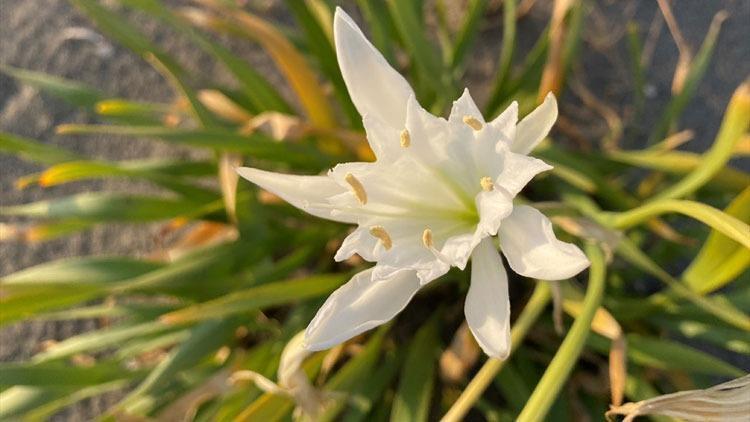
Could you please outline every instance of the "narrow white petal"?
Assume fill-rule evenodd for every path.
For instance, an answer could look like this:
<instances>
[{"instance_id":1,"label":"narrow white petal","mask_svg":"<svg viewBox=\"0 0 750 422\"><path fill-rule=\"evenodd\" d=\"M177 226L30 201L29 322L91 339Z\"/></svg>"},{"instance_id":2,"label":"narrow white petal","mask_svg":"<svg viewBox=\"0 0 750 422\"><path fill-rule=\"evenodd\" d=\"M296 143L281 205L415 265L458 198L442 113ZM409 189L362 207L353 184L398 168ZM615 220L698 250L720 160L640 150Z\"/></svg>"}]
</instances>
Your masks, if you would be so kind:
<instances>
[{"instance_id":1,"label":"narrow white petal","mask_svg":"<svg viewBox=\"0 0 750 422\"><path fill-rule=\"evenodd\" d=\"M373 115L390 126L399 130L404 127L406 112L407 101L413 91L406 80L396 71L391 67L382 55L367 39L351 18L341 9L337 7L334 18L334 34L337 57L342 74L352 100L361 115Z\"/></svg>"},{"instance_id":2,"label":"narrow white petal","mask_svg":"<svg viewBox=\"0 0 750 422\"><path fill-rule=\"evenodd\" d=\"M539 173L552 169L552 167L540 159L517 153L507 151L503 157L502 170L496 181L497 184L504 189L514 197ZM505 148L500 143L497 148Z\"/></svg>"},{"instance_id":3,"label":"narrow white petal","mask_svg":"<svg viewBox=\"0 0 750 422\"><path fill-rule=\"evenodd\" d=\"M372 280L372 268L356 274L352 279L333 293L319 310L305 331L305 342L307 349L315 351L329 348L341 343L363 332L385 323L395 317L408 303L421 286L414 271L400 271L390 278L376 281Z\"/></svg>"},{"instance_id":4,"label":"narrow white petal","mask_svg":"<svg viewBox=\"0 0 750 422\"><path fill-rule=\"evenodd\" d=\"M292 175L270 172L252 168L243 167L237 169L238 175L277 195L292 205L317 217L344 222L354 222L350 216L336 216L331 214L331 210L327 199L346 191L332 179L326 176L308 176Z\"/></svg>"},{"instance_id":5,"label":"narrow white petal","mask_svg":"<svg viewBox=\"0 0 750 422\"><path fill-rule=\"evenodd\" d=\"M401 131L387 124L377 117L372 115L363 115L363 123L368 142L376 156L378 161L386 161L390 162L394 160L402 154L404 149L401 145L400 138Z\"/></svg>"},{"instance_id":6,"label":"narrow white petal","mask_svg":"<svg viewBox=\"0 0 750 422\"><path fill-rule=\"evenodd\" d=\"M521 120L516 129L516 135L512 142L511 147L511 151L521 154L529 154L534 148L540 142L546 137L556 120L558 115L557 103L553 94L549 93L546 97L543 103Z\"/></svg>"},{"instance_id":7,"label":"narrow white petal","mask_svg":"<svg viewBox=\"0 0 750 422\"><path fill-rule=\"evenodd\" d=\"M338 262L344 261L355 254L357 254L366 261L373 262L377 260L377 249L379 240L370 234L368 227L360 227L356 229L345 238L341 246L335 254L334 259Z\"/></svg>"},{"instance_id":8,"label":"narrow white petal","mask_svg":"<svg viewBox=\"0 0 750 422\"><path fill-rule=\"evenodd\" d=\"M484 124L484 120L480 110L479 110L470 94L468 89L465 88L460 98L453 102L453 105L449 117L449 122L458 124L465 125L464 118L468 116L477 120L480 124Z\"/></svg>"},{"instance_id":9,"label":"narrow white petal","mask_svg":"<svg viewBox=\"0 0 750 422\"><path fill-rule=\"evenodd\" d=\"M514 139L516 131L516 125L518 121L518 103L514 100L504 111L488 124L501 132L502 132L508 141Z\"/></svg>"},{"instance_id":10,"label":"narrow white petal","mask_svg":"<svg viewBox=\"0 0 750 422\"><path fill-rule=\"evenodd\" d=\"M506 257L510 266L516 273L529 277L544 280L560 280L569 278L579 273L589 266L590 262L585 255L576 245L558 240L555 236L549 219L533 207L522 205L515 207L510 215L501 223L498 235L500 239L502 252Z\"/></svg>"},{"instance_id":11,"label":"narrow white petal","mask_svg":"<svg viewBox=\"0 0 750 422\"><path fill-rule=\"evenodd\" d=\"M507 358L511 350L510 327L510 309L507 274L504 268L499 254L490 238L485 238L474 250L472 255L471 284L465 302L465 314L468 325L479 345L487 355L501 359Z\"/></svg>"},{"instance_id":12,"label":"narrow white petal","mask_svg":"<svg viewBox=\"0 0 750 422\"><path fill-rule=\"evenodd\" d=\"M483 191L478 194L475 200L480 219L476 229L481 232L481 236L492 236L496 235L500 226L502 221L512 212L513 208L512 197L502 189L495 189L488 192Z\"/></svg>"}]
</instances>

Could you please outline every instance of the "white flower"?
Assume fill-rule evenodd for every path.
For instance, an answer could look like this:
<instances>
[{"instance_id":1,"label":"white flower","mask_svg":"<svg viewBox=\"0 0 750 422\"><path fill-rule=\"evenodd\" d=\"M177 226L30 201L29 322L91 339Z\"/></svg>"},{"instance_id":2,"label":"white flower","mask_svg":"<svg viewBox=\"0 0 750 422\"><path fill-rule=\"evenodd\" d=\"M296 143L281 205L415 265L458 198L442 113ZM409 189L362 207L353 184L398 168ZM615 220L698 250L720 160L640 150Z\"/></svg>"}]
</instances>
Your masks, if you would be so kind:
<instances>
[{"instance_id":1,"label":"white flower","mask_svg":"<svg viewBox=\"0 0 750 422\"><path fill-rule=\"evenodd\" d=\"M585 269L590 263L577 246L556 240L550 221L536 209L523 205L514 206L512 200L535 175L552 167L527 155L546 136L557 117L557 104L553 95L517 124L518 105L514 103L493 121L486 123L467 91L454 103L448 120L431 115L419 105L410 86L369 42L348 15L338 8L333 22L338 61L351 98L362 116L368 140L378 160L373 163L341 163L323 176L284 175L250 168L238 169L240 175L310 214L331 220L359 225L344 241L334 258L340 262L355 254L377 265L356 275L329 297L306 330L305 342L310 351L329 348L395 317L421 287L446 273L453 266L463 269L472 258L471 285L464 305L467 322L482 349L491 357L506 358L510 350L507 276L492 237L497 236L511 268L520 275L547 280L567 279Z\"/></svg>"}]
</instances>

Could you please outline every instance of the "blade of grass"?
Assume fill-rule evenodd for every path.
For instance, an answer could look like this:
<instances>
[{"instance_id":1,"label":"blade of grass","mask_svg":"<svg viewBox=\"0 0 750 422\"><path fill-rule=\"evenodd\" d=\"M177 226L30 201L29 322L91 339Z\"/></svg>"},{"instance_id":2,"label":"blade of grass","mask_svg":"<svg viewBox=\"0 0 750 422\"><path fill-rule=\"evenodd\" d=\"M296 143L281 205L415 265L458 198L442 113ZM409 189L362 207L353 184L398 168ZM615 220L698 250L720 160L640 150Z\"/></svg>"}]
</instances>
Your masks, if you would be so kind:
<instances>
[{"instance_id":1,"label":"blade of grass","mask_svg":"<svg viewBox=\"0 0 750 422\"><path fill-rule=\"evenodd\" d=\"M605 282L605 265L604 256L599 247L589 243L586 247L586 253L592 263L589 269L589 283L581 312L571 328L528 401L519 415L517 420L522 422L543 420L547 414L566 381L584 346L590 330L591 323L603 297Z\"/></svg>"},{"instance_id":2,"label":"blade of grass","mask_svg":"<svg viewBox=\"0 0 750 422\"><path fill-rule=\"evenodd\" d=\"M234 292L211 301L195 305L164 315L161 319L164 323L175 324L220 318L293 301L322 296L332 291L346 280L346 274L329 274L289 280L270 283L240 291Z\"/></svg>"},{"instance_id":3,"label":"blade of grass","mask_svg":"<svg viewBox=\"0 0 750 422\"><path fill-rule=\"evenodd\" d=\"M449 65L451 70L455 73L463 64L466 58L467 53L472 45L480 27L480 21L485 12L488 4L488 0L470 0L459 31L456 35L449 58ZM512 0L505 3L513 2Z\"/></svg>"},{"instance_id":4,"label":"blade of grass","mask_svg":"<svg viewBox=\"0 0 750 422\"><path fill-rule=\"evenodd\" d=\"M697 87L708 68L719 33L723 22L728 16L727 11L721 11L715 15L700 49L694 58L686 77L682 89L678 95L674 96L666 108L659 121L654 128L649 139L651 144L664 139L671 127L679 118L696 91Z\"/></svg>"},{"instance_id":5,"label":"blade of grass","mask_svg":"<svg viewBox=\"0 0 750 422\"><path fill-rule=\"evenodd\" d=\"M53 164L78 159L77 155L61 148L48 144L25 138L4 132L0 132L0 152L17 155L28 161L38 162L46 164Z\"/></svg>"},{"instance_id":6,"label":"blade of grass","mask_svg":"<svg viewBox=\"0 0 750 422\"><path fill-rule=\"evenodd\" d=\"M336 121L332 110L315 74L308 65L304 57L284 35L271 24L257 16L244 11L224 6L214 0L200 0L201 3L221 13L227 19L222 19L204 12L194 11L189 16L193 23L212 29L243 36L259 43L276 63L278 68L283 74L298 97L307 116L314 125L326 128L336 127Z\"/></svg>"},{"instance_id":7,"label":"blade of grass","mask_svg":"<svg viewBox=\"0 0 750 422\"><path fill-rule=\"evenodd\" d=\"M102 6L96 0L70 0L70 2L93 21L101 31L127 48L128 48L144 58L149 54L156 56L162 63L166 63L171 69L175 69L180 75L184 75L184 71L176 61L162 51L142 34L132 27L125 19Z\"/></svg>"},{"instance_id":8,"label":"blade of grass","mask_svg":"<svg viewBox=\"0 0 750 422\"><path fill-rule=\"evenodd\" d=\"M62 99L74 105L87 108L92 108L99 101L104 98L103 94L97 90L82 83L39 72L23 69L15 68L4 64L0 64L0 72L4 73L23 83Z\"/></svg>"},{"instance_id":9,"label":"blade of grass","mask_svg":"<svg viewBox=\"0 0 750 422\"><path fill-rule=\"evenodd\" d=\"M131 136L153 137L169 142L190 146L225 150L245 153L259 159L265 159L285 162L303 167L319 169L326 166L331 159L324 158L320 151L304 145L293 145L276 142L268 137L257 132L250 135L244 135L228 131L212 129L200 129L192 130L171 128L158 126L154 127L135 126L97 125L66 124L57 127L57 131L61 134L101 134Z\"/></svg>"},{"instance_id":10,"label":"blade of grass","mask_svg":"<svg viewBox=\"0 0 750 422\"><path fill-rule=\"evenodd\" d=\"M704 165L703 155L680 151L665 152L661 151L621 151L607 151L607 157L612 160L636 166L673 174L689 174L699 167ZM740 191L750 184L750 174L725 165L719 169L705 185L720 190Z\"/></svg>"},{"instance_id":11,"label":"blade of grass","mask_svg":"<svg viewBox=\"0 0 750 422\"><path fill-rule=\"evenodd\" d=\"M454 88L450 86L450 80L434 47L424 36L425 32L421 22L422 10L417 1L410 1L385 0L396 27L417 71L420 81L429 87L430 93L437 96L436 107L442 108L454 95Z\"/></svg>"},{"instance_id":12,"label":"blade of grass","mask_svg":"<svg viewBox=\"0 0 750 422\"><path fill-rule=\"evenodd\" d=\"M450 422L461 421L471 409L503 367L506 361L490 358L482 367L443 417L441 421ZM548 303L551 296L548 283L537 282L533 294L511 329L511 355L519 348L528 332L534 324Z\"/></svg>"},{"instance_id":13,"label":"blade of grass","mask_svg":"<svg viewBox=\"0 0 750 422\"><path fill-rule=\"evenodd\" d=\"M502 94L504 87L510 76L511 67L515 48L516 22L516 0L503 0L503 35L500 55L498 67L495 78L493 82L492 89L486 108L490 115L494 115L503 101Z\"/></svg>"},{"instance_id":14,"label":"blade of grass","mask_svg":"<svg viewBox=\"0 0 750 422\"><path fill-rule=\"evenodd\" d=\"M140 384L117 405L117 409L125 409L142 397L157 393L157 388L162 386L180 372L195 366L207 356L226 344L233 337L240 320L235 317L222 320L205 322L193 328L189 337L164 360L159 363L149 374L144 381Z\"/></svg>"},{"instance_id":15,"label":"blade of grass","mask_svg":"<svg viewBox=\"0 0 750 422\"><path fill-rule=\"evenodd\" d=\"M602 219L608 226L619 229L626 229L644 222L656 216L668 213L680 213L695 219L709 226L746 247L750 249L750 227L745 223L717 209L705 204L691 201L666 199L650 202L629 211L618 213L605 213L601 215Z\"/></svg>"},{"instance_id":16,"label":"blade of grass","mask_svg":"<svg viewBox=\"0 0 750 422\"><path fill-rule=\"evenodd\" d=\"M21 205L7 206L0 207L0 215L11 216L20 216L44 219L62 219L78 221L105 222L132 222L155 221L173 218L191 212L199 205L192 200L178 199L169 199L161 197L140 196L116 193L96 192L98 193L86 193L50 200L45 200Z\"/></svg>"},{"instance_id":17,"label":"blade of grass","mask_svg":"<svg viewBox=\"0 0 750 422\"><path fill-rule=\"evenodd\" d=\"M266 110L274 110L290 114L291 109L275 88L258 72L245 62L237 57L228 49L212 41L207 37L192 28L187 21L158 1L152 0L120 0L120 2L129 6L143 10L171 26L180 32L186 34L200 48L213 56L228 69L240 84L243 92L251 102L254 108L254 113Z\"/></svg>"},{"instance_id":18,"label":"blade of grass","mask_svg":"<svg viewBox=\"0 0 750 422\"><path fill-rule=\"evenodd\" d=\"M321 25L323 24L316 19L311 3L297 0L286 0L285 3L293 14L305 33L306 46L315 56L323 73L332 83L340 105L348 119L350 126L357 128L362 127L361 117L352 103L339 68L331 37L326 33ZM332 18L329 22L325 22L328 28L332 28Z\"/></svg>"},{"instance_id":19,"label":"blade of grass","mask_svg":"<svg viewBox=\"0 0 750 422\"><path fill-rule=\"evenodd\" d=\"M718 290L747 269L750 264L750 249L741 246L734 241L717 231L712 231L708 237L695 258L683 273L682 278L691 289L700 293L706 293ZM725 213L745 222L750 222L750 187L748 187L733 200L725 210Z\"/></svg>"},{"instance_id":20,"label":"blade of grass","mask_svg":"<svg viewBox=\"0 0 750 422\"><path fill-rule=\"evenodd\" d=\"M430 403L434 385L439 343L438 331L439 311L434 316L417 331L407 351L403 367L399 379L399 384L393 399L393 403L391 411L391 420L428 421Z\"/></svg>"},{"instance_id":21,"label":"blade of grass","mask_svg":"<svg viewBox=\"0 0 750 422\"><path fill-rule=\"evenodd\" d=\"M737 88L730 101L725 113L723 121L713 145L703 157L699 165L681 180L652 198L653 201L664 199L674 199L684 197L694 192L714 177L725 165L732 156L735 146L750 126L750 82L745 82Z\"/></svg>"}]
</instances>

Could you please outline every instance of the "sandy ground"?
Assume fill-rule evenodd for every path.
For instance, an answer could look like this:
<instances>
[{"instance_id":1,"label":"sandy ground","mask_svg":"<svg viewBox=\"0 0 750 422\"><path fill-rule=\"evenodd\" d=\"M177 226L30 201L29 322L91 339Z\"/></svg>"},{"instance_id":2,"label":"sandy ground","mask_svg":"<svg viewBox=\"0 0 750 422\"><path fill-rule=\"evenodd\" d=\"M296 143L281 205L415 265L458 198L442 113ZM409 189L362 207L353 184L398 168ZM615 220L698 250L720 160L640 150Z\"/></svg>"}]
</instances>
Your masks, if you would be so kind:
<instances>
[{"instance_id":1,"label":"sandy ground","mask_svg":"<svg viewBox=\"0 0 750 422\"><path fill-rule=\"evenodd\" d=\"M94 28L79 12L63 0L0 0L0 63L80 80L114 96L151 101L167 101L172 98L169 87L149 65L123 48L113 44L111 54L100 55L94 43L64 38L69 28ZM711 66L695 100L690 105L682 121L696 131L696 138L688 148L701 151L709 145L718 127L721 114L734 88L750 74L750 2L741 0L727 1L680 0L674 11L689 44L697 50L714 13L723 8L730 12L730 18L725 24ZM62 123L95 121L91 117L58 100L44 96L0 74L0 130L63 146L92 157L119 159L143 157L185 157L194 153L156 142L112 137L62 137L54 134L54 127ZM586 27L582 66L576 73L599 98L617 107L630 97L628 58L624 40L620 37L625 17L631 17L647 29L657 9L653 1L604 1L592 2L592 23ZM29 266L54 259L81 255L142 254L153 248L155 227L112 226L102 227L63 239L36 245L0 244L0 276ZM103 190L148 192L153 187L120 181L78 183L48 189L30 188L19 192L13 185L17 178L41 168L12 157L0 156L0 203L17 204L84 191ZM59 340L96 327L92 321L23 323L0 330L0 361L24 360L37 351L41 342L50 339ZM195 72L200 72L208 79L226 80L226 75L205 56L182 39L167 32L153 21L131 14L149 35ZM648 107L657 110L666 100L677 55L673 42L665 26L656 44L648 75L650 95ZM475 49L465 80L479 101L487 95L479 81L490 79L494 69L501 31L495 23L483 29L482 40L489 40ZM81 403L57 417L62 420L85 420L105 409L112 401L112 396ZM519 41L522 47L531 45L541 27L546 12L538 5L531 18L519 22ZM252 45L234 44L233 49L278 80L270 65ZM563 99L562 114L579 114L578 101L569 92ZM273 15L288 20L279 9L271 9Z\"/></svg>"}]
</instances>

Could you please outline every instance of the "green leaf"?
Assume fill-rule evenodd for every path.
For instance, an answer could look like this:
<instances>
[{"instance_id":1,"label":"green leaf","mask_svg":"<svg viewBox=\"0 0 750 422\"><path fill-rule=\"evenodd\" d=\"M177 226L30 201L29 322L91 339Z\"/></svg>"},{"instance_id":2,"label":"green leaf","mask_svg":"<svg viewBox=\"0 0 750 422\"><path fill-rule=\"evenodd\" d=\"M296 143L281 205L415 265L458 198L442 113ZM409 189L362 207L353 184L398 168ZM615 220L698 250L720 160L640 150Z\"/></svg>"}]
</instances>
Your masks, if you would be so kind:
<instances>
[{"instance_id":1,"label":"green leaf","mask_svg":"<svg viewBox=\"0 0 750 422\"><path fill-rule=\"evenodd\" d=\"M380 398L384 393L393 379L397 375L399 365L401 358L395 353L387 353L384 357L382 362L378 364L378 369L368 378L368 382L363 384L356 396L356 400L352 400L347 411L342 415L340 420L344 422L359 422L373 419L368 419L369 413L377 408Z\"/></svg>"},{"instance_id":2,"label":"green leaf","mask_svg":"<svg viewBox=\"0 0 750 422\"><path fill-rule=\"evenodd\" d=\"M371 38L373 43L376 47L390 63L394 63L394 58L393 49L394 41L397 37L396 31L386 6L385 2L373 2L369 0L357 0L357 3L362 12L364 19L367 23L371 33Z\"/></svg>"},{"instance_id":3,"label":"green leaf","mask_svg":"<svg viewBox=\"0 0 750 422\"><path fill-rule=\"evenodd\" d=\"M80 387L100 384L112 381L131 378L138 375L124 369L118 365L110 363L98 363L92 366L78 367L59 362L54 362L38 364L18 363L12 362L10 363L0 363L0 372L2 376L0 380L0 387L15 386L30 386L45 387L76 386Z\"/></svg>"},{"instance_id":4,"label":"green leaf","mask_svg":"<svg viewBox=\"0 0 750 422\"><path fill-rule=\"evenodd\" d=\"M91 179L116 178L132 178L145 179L193 200L194 201L208 202L220 199L219 193L182 180L167 173L212 175L216 173L216 166L211 163L194 163L155 161L148 162L139 160L135 161L113 162L78 160L53 165L42 172L22 179L24 185L36 182L41 186L46 187L77 181ZM213 170L208 173L204 170Z\"/></svg>"},{"instance_id":5,"label":"green leaf","mask_svg":"<svg viewBox=\"0 0 750 422\"><path fill-rule=\"evenodd\" d=\"M130 339L161 334L171 330L175 330L178 328L155 322L147 322L141 324L120 326L112 328L107 328L89 332L69 338L58 343L46 350L34 356L32 361L37 363L65 358L78 353L86 353L104 349L108 347L117 346Z\"/></svg>"},{"instance_id":6,"label":"green leaf","mask_svg":"<svg viewBox=\"0 0 750 422\"><path fill-rule=\"evenodd\" d=\"M683 274L682 278L689 287L696 292L703 293L711 292L721 288L745 271L750 265L750 249L742 246L728 237L717 231L712 230L698 254ZM750 187L748 187L735 198L724 211L728 215L735 217L744 222L750 223Z\"/></svg>"},{"instance_id":7,"label":"green leaf","mask_svg":"<svg viewBox=\"0 0 750 422\"><path fill-rule=\"evenodd\" d=\"M430 404L434 386L436 366L440 342L438 335L439 312L416 332L411 344L406 352L406 357L400 377L398 388L394 397L390 420L428 421Z\"/></svg>"},{"instance_id":8,"label":"green leaf","mask_svg":"<svg viewBox=\"0 0 750 422\"><path fill-rule=\"evenodd\" d=\"M75 154L55 146L24 138L4 132L0 132L0 152L17 155L27 160L47 164L53 164L73 160L78 158Z\"/></svg>"},{"instance_id":9,"label":"green leaf","mask_svg":"<svg viewBox=\"0 0 750 422\"><path fill-rule=\"evenodd\" d=\"M629 238L621 238L616 249L617 254L635 266L656 277L670 288L670 294L679 296L693 303L703 311L708 313L714 317L743 330L750 330L750 319L745 313L728 303L719 302L712 297L704 297L690 290L664 270L642 251ZM642 318L648 313L648 304L663 305L671 303L671 296L664 293L653 294L648 300L639 300L635 303L634 310L635 315Z\"/></svg>"},{"instance_id":10,"label":"green leaf","mask_svg":"<svg viewBox=\"0 0 750 422\"><path fill-rule=\"evenodd\" d=\"M439 105L453 97L453 92L441 61L434 47L424 35L425 31L421 22L422 10L418 6L419 2L396 0L386 0L387 4L396 27L405 45L405 48L410 56L419 76L419 80L429 86L432 93L439 96Z\"/></svg>"},{"instance_id":11,"label":"green leaf","mask_svg":"<svg viewBox=\"0 0 750 422\"><path fill-rule=\"evenodd\" d=\"M92 20L103 33L138 54L145 59L150 53L157 57L159 61L166 63L170 68L179 70L179 73L184 73L180 66L172 58L168 56L142 34L131 26L123 17L116 14L104 7L100 5L98 1L92 0L70 0L71 3Z\"/></svg>"},{"instance_id":12,"label":"green leaf","mask_svg":"<svg viewBox=\"0 0 750 422\"><path fill-rule=\"evenodd\" d=\"M575 321L520 414L517 420L522 422L543 420L546 416L569 376L583 348L590 331L591 323L604 295L606 265L603 253L598 246L586 244L586 253L592 263L589 269L589 281L581 312Z\"/></svg>"},{"instance_id":13,"label":"green leaf","mask_svg":"<svg viewBox=\"0 0 750 422\"><path fill-rule=\"evenodd\" d=\"M385 324L378 329L370 338L362 351L349 361L327 381L323 390L329 392L346 391L353 395L357 395L364 387L362 381L371 377L381 353L381 348L384 336L390 327L390 324ZM344 408L346 404L346 400L340 396L330 403L323 414L318 418L321 422L326 421L333 421Z\"/></svg>"},{"instance_id":14,"label":"green leaf","mask_svg":"<svg viewBox=\"0 0 750 422\"><path fill-rule=\"evenodd\" d=\"M340 71L332 42L321 27L321 23L316 19L309 3L297 0L288 0L284 2L293 14L305 33L306 46L317 59L323 74L331 81L340 104L352 127L361 127L361 117L352 102ZM327 22L329 26L333 22Z\"/></svg>"},{"instance_id":15,"label":"green leaf","mask_svg":"<svg viewBox=\"0 0 750 422\"><path fill-rule=\"evenodd\" d=\"M0 215L11 216L21 216L34 218L98 222L134 222L157 221L176 217L193 212L199 205L191 200L183 199L171 199L159 197L142 196L114 193L97 192L77 194L72 196L18 205L0 207Z\"/></svg>"},{"instance_id":16,"label":"green leaf","mask_svg":"<svg viewBox=\"0 0 750 422\"><path fill-rule=\"evenodd\" d=\"M124 388L128 385L129 381L125 380L120 380L112 382L83 388L78 386L72 387L45 388L18 386L11 387L0 393L0 420L15 420L20 419L33 421L38 420L48 420L58 410L84 399Z\"/></svg>"},{"instance_id":17,"label":"green leaf","mask_svg":"<svg viewBox=\"0 0 750 422\"><path fill-rule=\"evenodd\" d=\"M727 163L735 150L735 146L750 127L750 81L739 86L735 92L726 110L723 121L713 145L703 156L698 166L681 180L655 196L653 200L682 198L696 191L714 177Z\"/></svg>"},{"instance_id":18,"label":"green leaf","mask_svg":"<svg viewBox=\"0 0 750 422\"><path fill-rule=\"evenodd\" d=\"M327 274L270 283L234 292L219 298L170 313L163 316L162 320L171 324L220 318L239 313L247 313L255 310L301 300L322 296L332 291L343 283L347 278L346 274Z\"/></svg>"},{"instance_id":19,"label":"green leaf","mask_svg":"<svg viewBox=\"0 0 750 422\"><path fill-rule=\"evenodd\" d=\"M230 341L234 335L236 329L239 324L239 319L229 319L205 322L193 328L189 338L185 341L165 359L160 362L140 385L118 404L118 408L126 408L137 401L142 397L158 393L157 389L173 378L180 372L191 368L195 366L206 357Z\"/></svg>"},{"instance_id":20,"label":"green leaf","mask_svg":"<svg viewBox=\"0 0 750 422\"><path fill-rule=\"evenodd\" d=\"M634 166L652 169L667 173L680 175L689 174L702 165L703 155L682 151L660 151L644 150L634 151L614 150L608 152L607 158ZM710 180L706 182L705 186L723 190L740 191L750 184L750 174L725 165L715 173Z\"/></svg>"},{"instance_id":21,"label":"green leaf","mask_svg":"<svg viewBox=\"0 0 750 422\"><path fill-rule=\"evenodd\" d=\"M293 145L277 142L268 137L257 132L250 135L244 135L228 131L215 129L204 129L190 130L153 126L85 125L70 124L58 126L58 133L65 134L102 134L157 138L165 141L182 145L208 148L246 153L258 159L268 159L298 165L302 167L319 169L326 166L332 158L324 158L320 152L316 149L300 145Z\"/></svg>"},{"instance_id":22,"label":"green leaf","mask_svg":"<svg viewBox=\"0 0 750 422\"><path fill-rule=\"evenodd\" d=\"M253 69L249 64L237 57L229 50L214 42L204 35L194 29L187 21L158 1L152 0L119 0L124 4L147 12L176 29L181 33L185 34L200 48L213 56L227 68L241 85L242 91L250 101L254 108L252 112L258 112L266 110L274 110L286 113L291 113L291 109L275 88L258 72Z\"/></svg>"},{"instance_id":23,"label":"green leaf","mask_svg":"<svg viewBox=\"0 0 750 422\"><path fill-rule=\"evenodd\" d=\"M717 358L688 346L670 340L631 334L626 336L628 347L627 352L629 359L642 366L667 370L677 370L692 373L719 376L739 377L745 375L743 371ZM609 348L608 342L597 336L591 343L596 349L603 352Z\"/></svg>"},{"instance_id":24,"label":"green leaf","mask_svg":"<svg viewBox=\"0 0 750 422\"><path fill-rule=\"evenodd\" d=\"M4 324L24 318L28 318L50 310L57 309L97 297L108 288L123 280L140 275L158 268L160 264L125 258L99 258L87 257L48 262L3 277L0 286L0 304L2 308L0 315L0 324Z\"/></svg>"},{"instance_id":25,"label":"green leaf","mask_svg":"<svg viewBox=\"0 0 750 422\"><path fill-rule=\"evenodd\" d=\"M715 45L723 22L727 16L727 12L723 11L715 15L699 51L693 59L683 85L681 92L672 98L654 129L650 138L650 142L654 143L664 139L671 127L680 117L684 109L692 98L696 91L698 85L709 66Z\"/></svg>"},{"instance_id":26,"label":"green leaf","mask_svg":"<svg viewBox=\"0 0 750 422\"><path fill-rule=\"evenodd\" d=\"M26 84L64 100L74 105L89 108L91 108L105 96L95 89L76 81L69 80L39 72L16 68L2 64L0 64L0 72L4 73Z\"/></svg>"},{"instance_id":27,"label":"green leaf","mask_svg":"<svg viewBox=\"0 0 750 422\"><path fill-rule=\"evenodd\" d=\"M512 63L515 46L516 24L516 0L504 0L503 5L503 35L498 70L495 77L490 97L487 104L486 109L490 114L494 114L500 106L503 99L502 95L506 82L510 76L511 67Z\"/></svg>"},{"instance_id":28,"label":"green leaf","mask_svg":"<svg viewBox=\"0 0 750 422\"><path fill-rule=\"evenodd\" d=\"M174 107L164 104L140 102L121 99L109 99L100 101L95 104L95 111L100 115L124 124L145 125L158 125L162 123L167 115L177 111Z\"/></svg>"},{"instance_id":29,"label":"green leaf","mask_svg":"<svg viewBox=\"0 0 750 422\"><path fill-rule=\"evenodd\" d=\"M604 213L601 220L609 226L620 229L626 229L644 222L654 217L667 213L678 213L686 215L697 220L745 246L750 249L750 226L736 218L706 204L684 200L673 200L669 199L650 202L629 211L618 213Z\"/></svg>"},{"instance_id":30,"label":"green leaf","mask_svg":"<svg viewBox=\"0 0 750 422\"><path fill-rule=\"evenodd\" d=\"M78 258L69 258L43 263L11 274L2 278L3 286L45 284L64 284L80 282L90 284L107 284L138 276L162 267L161 263L146 261L124 257L82 257Z\"/></svg>"},{"instance_id":31,"label":"green leaf","mask_svg":"<svg viewBox=\"0 0 750 422\"><path fill-rule=\"evenodd\" d=\"M454 71L461 67L481 25L480 21L485 12L488 4L488 0L470 0L459 31L456 35L452 48L450 60L450 67ZM507 22L506 20L503 27L505 32ZM505 3L513 3L513 1L505 1ZM507 12L507 4L505 9ZM513 16L515 19L515 12ZM506 34L504 31L504 38Z\"/></svg>"},{"instance_id":32,"label":"green leaf","mask_svg":"<svg viewBox=\"0 0 750 422\"><path fill-rule=\"evenodd\" d=\"M739 330L707 322L687 320L680 315L675 315L674 317L664 318L654 318L653 321L657 325L691 340L697 340L711 343L733 352L745 355L750 355L750 333L745 330Z\"/></svg>"}]
</instances>

